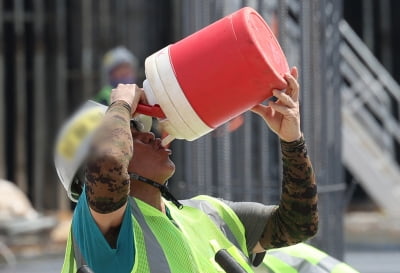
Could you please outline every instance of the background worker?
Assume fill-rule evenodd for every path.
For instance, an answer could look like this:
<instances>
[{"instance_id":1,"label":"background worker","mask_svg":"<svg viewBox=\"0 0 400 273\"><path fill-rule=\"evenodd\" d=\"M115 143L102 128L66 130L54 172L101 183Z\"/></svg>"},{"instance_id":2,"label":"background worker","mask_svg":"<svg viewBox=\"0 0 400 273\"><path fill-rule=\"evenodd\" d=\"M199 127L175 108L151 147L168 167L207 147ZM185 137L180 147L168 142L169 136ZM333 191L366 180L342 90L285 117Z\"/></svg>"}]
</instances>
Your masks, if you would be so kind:
<instances>
[{"instance_id":1,"label":"background worker","mask_svg":"<svg viewBox=\"0 0 400 273\"><path fill-rule=\"evenodd\" d=\"M142 130L139 122L130 120L138 103L146 103L143 91L135 85L120 85L111 93L111 103L94 136L91 150L86 160L86 180L81 171L77 171L74 181L85 185L74 213L71 236L68 242L63 272L75 272L74 258L79 267L82 263L77 260L77 252L95 272L220 272L214 261L215 254L222 249L227 249L231 256L248 272L254 272L247 260L268 249L290 245L306 240L316 234L318 224L316 183L312 167L300 129L299 88L297 81L297 69L293 68L290 74L285 75L288 86L286 91L273 90L274 96L278 98L278 102L271 102L268 106L258 105L251 110L261 116L281 140L283 168L282 194L279 206L267 206L257 203L224 201L207 196L203 196L179 202L169 192L165 184L175 171L175 166L170 157L171 151L161 146L161 140L155 137L153 133ZM70 181L63 180L63 175L59 176L71 197ZM56 163L59 173L63 172L63 165Z\"/></svg>"},{"instance_id":2,"label":"background worker","mask_svg":"<svg viewBox=\"0 0 400 273\"><path fill-rule=\"evenodd\" d=\"M118 84L131 84L136 83L138 72L138 61L134 54L126 48L122 46L118 46L110 50L103 56L102 65L102 71L104 80L104 85L100 91L95 95L94 100L102 104L106 105L110 105L110 98L111 90L117 87Z\"/></svg>"}]
</instances>

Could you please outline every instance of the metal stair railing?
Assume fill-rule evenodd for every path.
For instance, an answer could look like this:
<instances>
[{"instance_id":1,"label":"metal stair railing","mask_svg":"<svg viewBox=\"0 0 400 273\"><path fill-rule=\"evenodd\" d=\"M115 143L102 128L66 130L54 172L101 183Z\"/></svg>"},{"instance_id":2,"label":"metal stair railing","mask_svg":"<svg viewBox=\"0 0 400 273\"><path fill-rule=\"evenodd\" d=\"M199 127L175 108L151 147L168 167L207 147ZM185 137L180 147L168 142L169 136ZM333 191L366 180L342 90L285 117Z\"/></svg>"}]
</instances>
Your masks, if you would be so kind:
<instances>
[{"instance_id":1,"label":"metal stair railing","mask_svg":"<svg viewBox=\"0 0 400 273\"><path fill-rule=\"evenodd\" d=\"M342 59L340 70L345 82L342 92L342 122L343 144L342 150L343 160L346 167L369 195L387 214L400 215L400 210L398 203L400 196L400 165L396 158L396 148L400 147L400 122L396 114L400 109L400 87L346 22L343 20L339 26L343 41L340 47L340 52Z\"/></svg>"}]
</instances>

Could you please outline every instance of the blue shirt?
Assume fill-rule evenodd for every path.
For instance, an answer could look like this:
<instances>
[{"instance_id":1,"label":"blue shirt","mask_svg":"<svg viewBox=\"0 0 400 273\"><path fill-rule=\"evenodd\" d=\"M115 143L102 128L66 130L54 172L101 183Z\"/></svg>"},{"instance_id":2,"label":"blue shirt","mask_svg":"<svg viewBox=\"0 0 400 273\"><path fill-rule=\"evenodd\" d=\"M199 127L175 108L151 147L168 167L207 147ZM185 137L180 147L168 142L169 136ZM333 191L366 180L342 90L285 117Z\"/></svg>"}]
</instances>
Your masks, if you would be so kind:
<instances>
[{"instance_id":1,"label":"blue shirt","mask_svg":"<svg viewBox=\"0 0 400 273\"><path fill-rule=\"evenodd\" d=\"M115 250L110 246L97 225L90 212L85 192L84 189L75 208L72 224L73 234L75 239L86 262L93 271L97 273L106 273L131 272L134 262L135 253L133 231L130 206L127 206L121 225Z\"/></svg>"}]
</instances>

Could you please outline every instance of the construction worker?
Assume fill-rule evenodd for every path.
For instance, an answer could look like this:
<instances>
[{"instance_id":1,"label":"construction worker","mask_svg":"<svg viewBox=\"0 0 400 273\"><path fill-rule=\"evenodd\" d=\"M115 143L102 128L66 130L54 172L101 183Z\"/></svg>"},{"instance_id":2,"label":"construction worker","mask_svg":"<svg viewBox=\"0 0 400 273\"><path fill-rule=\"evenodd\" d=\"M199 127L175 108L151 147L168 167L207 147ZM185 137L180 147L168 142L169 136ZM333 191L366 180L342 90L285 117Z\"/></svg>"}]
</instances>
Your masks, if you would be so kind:
<instances>
[{"instance_id":1,"label":"construction worker","mask_svg":"<svg viewBox=\"0 0 400 273\"><path fill-rule=\"evenodd\" d=\"M175 164L170 160L171 151L161 145L161 141L148 131L150 127L144 115L131 118L138 104L147 102L143 91L134 84L120 85L111 92L111 103L106 112L99 106L86 106L67 123L61 131L57 141L55 163L58 174L70 198L78 203L75 209L62 272L74 272L89 267L95 272L225 272L230 272L254 272L253 267L262 263L266 250L302 242L316 234L318 224L316 183L311 163L300 128L298 71L295 67L285 77L288 84L286 91L273 90L273 95L279 99L266 106L256 105L251 111L261 116L280 139L283 163L282 195L279 205L268 206L250 202L231 202L207 196L198 196L192 199L177 201L165 185L175 170Z\"/></svg>"},{"instance_id":2,"label":"construction worker","mask_svg":"<svg viewBox=\"0 0 400 273\"><path fill-rule=\"evenodd\" d=\"M108 106L110 102L110 98L111 90L119 84L131 84L135 83L137 79L138 69L138 61L134 54L126 48L122 46L118 46L108 51L103 57L102 64L103 82L105 83L101 90L95 95L94 100L100 103Z\"/></svg>"}]
</instances>

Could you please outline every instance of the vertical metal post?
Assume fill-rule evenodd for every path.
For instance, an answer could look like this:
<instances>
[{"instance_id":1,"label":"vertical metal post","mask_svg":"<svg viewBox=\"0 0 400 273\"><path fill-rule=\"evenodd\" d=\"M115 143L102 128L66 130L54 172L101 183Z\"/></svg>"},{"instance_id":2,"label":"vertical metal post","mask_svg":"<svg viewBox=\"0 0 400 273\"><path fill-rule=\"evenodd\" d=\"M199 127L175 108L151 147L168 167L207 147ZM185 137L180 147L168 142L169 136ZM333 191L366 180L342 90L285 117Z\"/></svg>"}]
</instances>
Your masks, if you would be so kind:
<instances>
[{"instance_id":1,"label":"vertical metal post","mask_svg":"<svg viewBox=\"0 0 400 273\"><path fill-rule=\"evenodd\" d=\"M193 155L192 157L193 152L192 147L192 143L189 143L185 142L181 147L183 146L183 150L184 162L180 162L184 164L180 166L186 169L183 170L183 180L185 184L184 186L186 189L186 191L192 193L190 189L196 181L193 181L193 169L197 167L195 164L196 163L193 159ZM184 197L188 197L190 196L186 196Z\"/></svg>"},{"instance_id":2,"label":"vertical metal post","mask_svg":"<svg viewBox=\"0 0 400 273\"><path fill-rule=\"evenodd\" d=\"M111 19L111 9L110 0L99 0L98 3L98 11L99 9L98 16L98 28L97 32L99 36L98 40L99 42L100 50L105 50L110 48L111 46L112 41L114 40L112 35L111 26L112 26Z\"/></svg>"},{"instance_id":3,"label":"vertical metal post","mask_svg":"<svg viewBox=\"0 0 400 273\"><path fill-rule=\"evenodd\" d=\"M203 149L204 153L204 176L206 189L205 187L204 193L212 192L214 185L212 169L213 169L212 158L213 149L212 148L212 139L210 135L209 135L205 137L204 141L204 145ZM203 192L198 192L201 193Z\"/></svg>"},{"instance_id":4,"label":"vertical metal post","mask_svg":"<svg viewBox=\"0 0 400 273\"><path fill-rule=\"evenodd\" d=\"M92 40L93 36L92 31L93 26L92 24L93 20L92 15L92 0L85 0L81 2L82 6L81 14L82 22L82 30L81 35L82 43L81 62L81 66L83 78L83 86L82 90L84 100L90 98L94 88L93 81L93 66L92 68L93 60L93 47Z\"/></svg>"},{"instance_id":5,"label":"vertical metal post","mask_svg":"<svg viewBox=\"0 0 400 273\"><path fill-rule=\"evenodd\" d=\"M150 4L142 0L140 1L127 1L127 5L126 9L129 16L127 18L127 31L125 39L125 44L129 49L133 50L133 54L137 56L146 56L149 52L149 44L153 45L154 48L157 44L157 39L160 34L153 30L159 26L156 24L146 24L144 28L141 22L152 21L146 18L146 13L142 12L149 8ZM138 43L138 39L142 39L147 37L147 43L139 42ZM155 4L151 4L151 10L157 10L157 6ZM160 11L154 14L162 13ZM163 17L158 20L164 19Z\"/></svg>"},{"instance_id":6,"label":"vertical metal post","mask_svg":"<svg viewBox=\"0 0 400 273\"><path fill-rule=\"evenodd\" d=\"M6 168L5 163L5 109L5 93L4 70L4 45L3 28L4 22L3 5L3 1L0 1L0 131L4 133L0 133L0 178L4 178L6 176L5 171Z\"/></svg>"},{"instance_id":7,"label":"vertical metal post","mask_svg":"<svg viewBox=\"0 0 400 273\"><path fill-rule=\"evenodd\" d=\"M214 165L216 176L216 181L214 181L218 188L217 195L226 199L231 200L233 194L231 184L232 179L231 174L231 146L230 135L227 129L227 125L223 125L218 128L222 134L214 139L216 146L216 152L215 156L216 164Z\"/></svg>"},{"instance_id":8,"label":"vertical metal post","mask_svg":"<svg viewBox=\"0 0 400 273\"><path fill-rule=\"evenodd\" d=\"M379 8L380 14L380 27L381 39L380 43L381 47L380 51L382 63L389 72L393 74L393 56L394 56L392 48L392 37L391 24L392 20L391 15L391 0L379 0L380 10Z\"/></svg>"},{"instance_id":9,"label":"vertical metal post","mask_svg":"<svg viewBox=\"0 0 400 273\"><path fill-rule=\"evenodd\" d=\"M67 42L66 25L66 4L65 0L57 0L56 3L56 62L56 79L55 105L57 106L56 115L57 126L60 126L64 120L67 114L67 77L68 73L67 66L67 53L66 46ZM69 202L67 196L63 187L61 183L57 183L57 205L59 209L64 210L69 209ZM86 92L92 91L91 89Z\"/></svg>"},{"instance_id":10,"label":"vertical metal post","mask_svg":"<svg viewBox=\"0 0 400 273\"><path fill-rule=\"evenodd\" d=\"M195 181L191 187L191 196L195 195L200 192L205 192L206 190L206 184L204 168L205 166L205 156L203 147L205 146L205 138L204 138L196 140L193 144L192 143L194 149L193 150L192 156L195 162L197 163L193 170L193 181Z\"/></svg>"},{"instance_id":11,"label":"vertical metal post","mask_svg":"<svg viewBox=\"0 0 400 273\"><path fill-rule=\"evenodd\" d=\"M45 53L44 30L44 4L42 0L38 0L34 2L34 15L33 19L35 40L34 51L34 58L33 63L34 69L33 73L34 79L34 84L33 88L34 92L33 97L34 97L33 101L35 112L33 113L34 119L33 142L33 168L34 182L33 187L34 205L36 209L43 210L43 192L45 180L44 169L44 162L46 162L45 152L47 151L47 143L46 139L48 131L46 127L46 112L48 99L45 93L46 90L45 85Z\"/></svg>"},{"instance_id":12,"label":"vertical metal post","mask_svg":"<svg viewBox=\"0 0 400 273\"><path fill-rule=\"evenodd\" d=\"M362 27L363 25L362 31L364 40L368 47L372 50L374 50L375 45L374 36L374 22L375 18L374 13L374 2L376 1L370 0L363 0L362 3Z\"/></svg>"},{"instance_id":13,"label":"vertical metal post","mask_svg":"<svg viewBox=\"0 0 400 273\"><path fill-rule=\"evenodd\" d=\"M264 1L262 0L257 0L256 10L262 15L264 10Z\"/></svg>"},{"instance_id":14,"label":"vertical metal post","mask_svg":"<svg viewBox=\"0 0 400 273\"><path fill-rule=\"evenodd\" d=\"M15 59L15 79L16 107L16 114L15 118L16 128L16 142L15 151L16 155L15 170L15 181L21 190L26 193L28 190L28 186L26 172L27 163L26 148L26 132L26 76L25 63L24 28L24 4L23 0L14 0L14 22L15 28L16 46L15 50L16 54Z\"/></svg>"},{"instance_id":15,"label":"vertical metal post","mask_svg":"<svg viewBox=\"0 0 400 273\"><path fill-rule=\"evenodd\" d=\"M253 159L252 140L253 136L252 125L252 118L251 113L247 113L243 115L245 119L243 126L243 137L241 145L244 147L242 160L243 162L240 172L243 172L243 181L240 181L244 190L244 194L243 194L242 198L247 201L254 201L254 196L255 192L254 189L259 187L255 187L256 182L253 175Z\"/></svg>"},{"instance_id":16,"label":"vertical metal post","mask_svg":"<svg viewBox=\"0 0 400 273\"><path fill-rule=\"evenodd\" d=\"M315 132L315 122L314 120L315 116L314 105L316 104L313 95L313 90L316 90L315 83L314 71L319 70L319 64L316 68L316 62L315 60L318 52L314 52L316 46L318 46L315 42L316 38L313 36L314 32L318 32L318 29L314 29L318 24L318 19L313 17L319 16L315 12L314 1L301 1L301 25L302 33L301 37L302 59L301 58L302 64L300 71L300 77L302 85L301 90L302 112L302 124L303 130L308 146L310 157L314 164L314 168L316 175L318 186L320 182L320 177L318 177L318 171L319 169L314 162L317 160L315 145L318 145L318 141L314 139L317 135ZM325 224L321 221L320 227ZM319 203L319 209L320 207L320 202Z\"/></svg>"},{"instance_id":17,"label":"vertical metal post","mask_svg":"<svg viewBox=\"0 0 400 273\"><path fill-rule=\"evenodd\" d=\"M310 22L310 18L312 17L310 1L301 1L301 14L300 18L301 30L301 66L299 69L299 79L301 83L300 97L301 103L301 109L302 125L303 131L308 142L311 144L312 140L312 135L309 136L306 132L312 132L313 130L312 114L311 107L312 107L311 102L312 98L311 94L312 86L312 70L313 72L311 61L312 47L311 41L312 25Z\"/></svg>"},{"instance_id":18,"label":"vertical metal post","mask_svg":"<svg viewBox=\"0 0 400 273\"><path fill-rule=\"evenodd\" d=\"M340 190L335 191L331 189L339 189L342 182L341 151L341 133L340 94L341 80L339 70L340 57L337 50L340 40L338 26L341 16L341 0L314 0L312 1L301 1L302 47L302 68L301 77L302 89L301 93L303 125L304 133L306 137L310 154L316 174L319 191L319 202L320 224L319 232L313 242L315 244L337 258L341 258L343 254L343 243L342 194Z\"/></svg>"},{"instance_id":19,"label":"vertical metal post","mask_svg":"<svg viewBox=\"0 0 400 273\"><path fill-rule=\"evenodd\" d=\"M243 6L243 0L224 0L223 5L223 15L226 15L231 13L235 11L241 7Z\"/></svg>"},{"instance_id":20,"label":"vertical metal post","mask_svg":"<svg viewBox=\"0 0 400 273\"><path fill-rule=\"evenodd\" d=\"M324 107L320 110L326 109L326 118L324 127L326 143L326 150L330 152L322 154L320 157L325 156L325 162L327 170L325 179L327 186L331 188L325 196L325 207L329 207L330 214L326 213L324 220L328 228L326 229L325 234L333 234L333 236L325 240L324 244L327 250L337 258L342 259L344 250L343 225L343 187L342 189L343 181L341 158L341 145L342 141L341 126L341 89L343 80L340 75L340 55L338 50L341 40L339 29L339 23L342 17L342 6L340 0L323 0L321 8L321 12L324 23L324 31L323 31L325 43L322 59L323 71L326 72L322 75L321 88L325 87L325 83L330 83L325 89ZM335 222L336 228L332 227Z\"/></svg>"},{"instance_id":21,"label":"vertical metal post","mask_svg":"<svg viewBox=\"0 0 400 273\"><path fill-rule=\"evenodd\" d=\"M126 19L126 6L125 1L115 1L114 6L115 4L115 18L114 16L115 21L114 21L118 27L115 27L114 30L116 33L115 43L122 44L124 43L124 36L125 36L127 32Z\"/></svg>"},{"instance_id":22,"label":"vertical metal post","mask_svg":"<svg viewBox=\"0 0 400 273\"><path fill-rule=\"evenodd\" d=\"M286 45L286 25L288 10L287 1L289 0L279 0L278 3L278 8L279 26L279 30L278 37L279 43L282 49L285 51Z\"/></svg>"},{"instance_id":23,"label":"vertical metal post","mask_svg":"<svg viewBox=\"0 0 400 273\"><path fill-rule=\"evenodd\" d=\"M183 24L183 15L182 17L183 11L182 12L183 7L184 6L179 3L182 1L178 0L172 0L172 15L171 13L172 19L172 30L173 28L172 36L172 40L175 41L179 40L181 37L181 31L182 33L181 27Z\"/></svg>"},{"instance_id":24,"label":"vertical metal post","mask_svg":"<svg viewBox=\"0 0 400 273\"><path fill-rule=\"evenodd\" d=\"M194 10L197 12L192 13L192 15L194 18L194 29L192 29L191 33L193 33L201 28L203 24L203 20L204 16L203 16L204 11L202 8L205 2L204 1L192 1L194 8Z\"/></svg>"}]
</instances>

